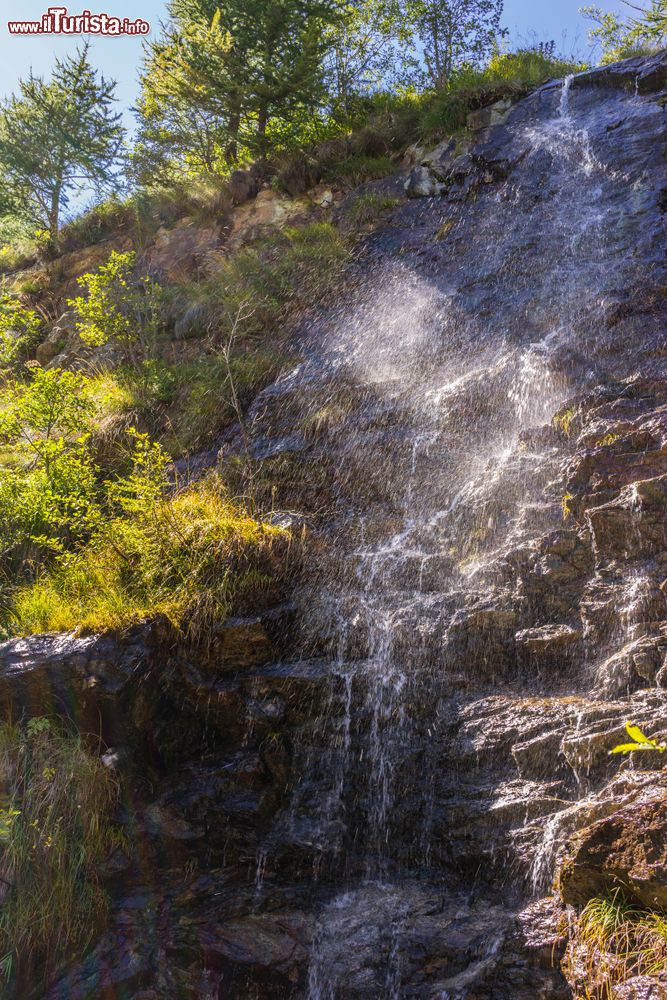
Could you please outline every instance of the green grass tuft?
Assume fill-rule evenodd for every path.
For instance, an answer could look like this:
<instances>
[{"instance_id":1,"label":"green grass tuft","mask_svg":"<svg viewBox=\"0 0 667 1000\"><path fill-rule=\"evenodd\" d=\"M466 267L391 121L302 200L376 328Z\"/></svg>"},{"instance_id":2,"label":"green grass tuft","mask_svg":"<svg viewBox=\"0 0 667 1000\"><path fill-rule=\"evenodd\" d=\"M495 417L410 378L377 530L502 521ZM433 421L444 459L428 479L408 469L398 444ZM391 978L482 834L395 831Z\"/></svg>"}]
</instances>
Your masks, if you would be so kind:
<instances>
[{"instance_id":1,"label":"green grass tuft","mask_svg":"<svg viewBox=\"0 0 667 1000\"><path fill-rule=\"evenodd\" d=\"M357 225L364 225L376 222L381 218L383 214L397 207L402 201L398 198L386 195L372 194L358 196L349 210L350 219Z\"/></svg>"},{"instance_id":2,"label":"green grass tuft","mask_svg":"<svg viewBox=\"0 0 667 1000\"><path fill-rule=\"evenodd\" d=\"M616 987L637 976L653 976L667 971L667 918L664 914L639 908L618 889L608 894L591 899L579 915L572 920L569 929L569 945L563 964L564 973L574 991L576 1000L612 1000Z\"/></svg>"},{"instance_id":3,"label":"green grass tuft","mask_svg":"<svg viewBox=\"0 0 667 1000\"><path fill-rule=\"evenodd\" d=\"M207 626L223 620L257 590L257 572L278 582L285 570L289 547L289 533L255 519L229 499L216 476L211 477L140 511L137 516L113 519L100 534L37 581L15 593L12 614L12 631L22 634L77 630L84 633L121 630L137 622L163 615L195 640Z\"/></svg>"},{"instance_id":4,"label":"green grass tuft","mask_svg":"<svg viewBox=\"0 0 667 1000\"><path fill-rule=\"evenodd\" d=\"M113 774L88 750L79 736L69 733L43 718L30 720L25 727L9 722L0 723L0 776L2 790L0 814L0 875L4 896L0 910L0 981L10 982L20 996L21 983L31 983L54 972L59 963L71 955L80 954L103 923L109 904L95 868L114 848L124 846L123 836L111 820L119 792Z\"/></svg>"}]
</instances>

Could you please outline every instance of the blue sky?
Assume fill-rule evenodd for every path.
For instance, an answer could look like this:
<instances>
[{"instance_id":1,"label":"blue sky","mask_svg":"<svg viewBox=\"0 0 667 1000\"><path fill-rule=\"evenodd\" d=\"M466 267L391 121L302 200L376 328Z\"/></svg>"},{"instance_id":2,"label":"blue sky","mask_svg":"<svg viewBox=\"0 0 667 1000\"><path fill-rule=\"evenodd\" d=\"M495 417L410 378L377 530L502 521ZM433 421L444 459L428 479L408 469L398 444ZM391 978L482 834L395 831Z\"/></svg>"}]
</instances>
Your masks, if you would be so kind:
<instances>
[{"instance_id":1,"label":"blue sky","mask_svg":"<svg viewBox=\"0 0 667 1000\"><path fill-rule=\"evenodd\" d=\"M48 7L62 3L73 14L85 9L131 18L143 17L156 29L164 16L165 4L162 0L68 0L16 0L2 0L2 12L0 24L0 96L8 95L15 88L20 77L26 75L31 66L36 73L48 74L54 58L74 49L81 38L48 36L36 37L10 36L7 29L7 19L38 20ZM576 52L582 56L588 54L587 25L578 13L578 7L587 0L506 0L503 20L513 42L554 40L567 55ZM92 45L92 59L105 75L118 80L117 94L126 114L127 125L132 125L133 118L129 110L137 94L137 78L142 46L141 39L122 36L113 38L97 38ZM606 9L619 10L622 6L621 0L601 0Z\"/></svg>"}]
</instances>

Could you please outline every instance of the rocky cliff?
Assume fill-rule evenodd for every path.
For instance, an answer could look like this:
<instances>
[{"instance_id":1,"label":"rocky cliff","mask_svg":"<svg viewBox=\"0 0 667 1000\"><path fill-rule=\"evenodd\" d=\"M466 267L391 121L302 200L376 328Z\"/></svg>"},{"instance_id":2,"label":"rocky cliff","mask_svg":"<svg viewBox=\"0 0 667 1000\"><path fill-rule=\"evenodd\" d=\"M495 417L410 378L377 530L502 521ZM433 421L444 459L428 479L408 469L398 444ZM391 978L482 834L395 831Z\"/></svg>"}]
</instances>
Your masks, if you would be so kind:
<instances>
[{"instance_id":1,"label":"rocky cliff","mask_svg":"<svg viewBox=\"0 0 667 1000\"><path fill-rule=\"evenodd\" d=\"M248 423L255 457L278 485L279 501L308 532L303 571L289 603L261 615L223 622L204 648L188 648L158 621L123 637L14 639L0 647L0 699L15 712L68 714L85 730L102 728L109 766L117 768L126 789L123 816L132 850L112 858L105 874L115 902L110 925L85 958L41 995L51 998L234 998L530 1000L599 995L585 941L576 936L577 914L591 899L620 887L637 906L660 912L667 904L667 783L660 751L627 758L609 755L630 719L661 741L667 732L667 360L664 240L667 57L664 53L549 83L524 100L476 115L471 141L412 152L412 163L388 184L409 195L365 242L335 305L302 319L296 334L304 361L257 396ZM667 996L661 970L637 976L631 970L613 985L613 998Z\"/></svg>"}]
</instances>

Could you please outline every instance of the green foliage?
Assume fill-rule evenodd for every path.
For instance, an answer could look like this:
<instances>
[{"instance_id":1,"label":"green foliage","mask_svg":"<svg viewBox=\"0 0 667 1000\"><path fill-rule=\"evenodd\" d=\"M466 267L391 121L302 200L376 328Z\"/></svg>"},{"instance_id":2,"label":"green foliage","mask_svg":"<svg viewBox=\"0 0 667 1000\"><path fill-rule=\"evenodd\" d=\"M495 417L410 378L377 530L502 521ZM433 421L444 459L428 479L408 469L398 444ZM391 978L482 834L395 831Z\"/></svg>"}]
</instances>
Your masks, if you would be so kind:
<instances>
[{"instance_id":1,"label":"green foliage","mask_svg":"<svg viewBox=\"0 0 667 1000\"><path fill-rule=\"evenodd\" d=\"M219 28L219 20L200 20L188 15L169 27L163 37L152 43L141 82L142 89L139 101L139 131L133 155L134 170L140 180L171 182L181 173L215 173L226 160L235 158L238 144L236 119L240 120L238 87L230 63L231 36Z\"/></svg>"},{"instance_id":2,"label":"green foliage","mask_svg":"<svg viewBox=\"0 0 667 1000\"><path fill-rule=\"evenodd\" d=\"M557 428L565 437L569 438L571 435L574 421L577 415L576 409L572 407L568 407L568 408L559 412L553 419L553 423Z\"/></svg>"},{"instance_id":3,"label":"green foliage","mask_svg":"<svg viewBox=\"0 0 667 1000\"><path fill-rule=\"evenodd\" d=\"M620 437L620 435L615 433L609 432L601 438L595 442L595 447L609 447L615 443Z\"/></svg>"},{"instance_id":4,"label":"green foliage","mask_svg":"<svg viewBox=\"0 0 667 1000\"><path fill-rule=\"evenodd\" d=\"M399 5L390 0L359 0L359 2L344 4L339 22L330 27L327 33L327 46L324 62L325 76L329 91L333 117L342 122L353 122L360 98L367 97L379 89L390 85L397 86L404 82L411 63L406 61L398 44L401 20Z\"/></svg>"},{"instance_id":5,"label":"green foliage","mask_svg":"<svg viewBox=\"0 0 667 1000\"><path fill-rule=\"evenodd\" d=\"M133 278L136 256L134 252L122 252L112 251L108 260L94 273L86 273L77 279L79 284L88 294L68 300L68 305L78 313L77 329L83 341L90 346L99 347L113 340L121 347L127 357L134 357L138 345L145 351L151 349L161 325L162 298L160 286L147 276L137 279Z\"/></svg>"},{"instance_id":6,"label":"green foliage","mask_svg":"<svg viewBox=\"0 0 667 1000\"><path fill-rule=\"evenodd\" d=\"M15 380L7 383L3 408L0 412L0 441L6 445L5 465L0 466L0 529L5 557L14 550L17 558L24 557L30 545L57 551L93 530L100 516L96 482L96 470L86 446L92 414L83 396L84 378L74 373L57 370L46 371L34 365L26 382Z\"/></svg>"},{"instance_id":7,"label":"green foliage","mask_svg":"<svg viewBox=\"0 0 667 1000\"><path fill-rule=\"evenodd\" d=\"M663 743L659 744L654 740L646 737L640 728L628 722L626 725L626 730L632 741L629 743L619 744L610 751L611 754L617 754L621 753L625 754L637 751L657 751L662 753L667 751L667 744Z\"/></svg>"},{"instance_id":8,"label":"green foliage","mask_svg":"<svg viewBox=\"0 0 667 1000\"><path fill-rule=\"evenodd\" d=\"M251 350L242 351L228 358L219 352L180 366L175 374L177 386L167 440L174 454L181 454L201 447L216 436L237 417L232 386L243 408L279 373L283 359L278 351Z\"/></svg>"},{"instance_id":9,"label":"green foliage","mask_svg":"<svg viewBox=\"0 0 667 1000\"><path fill-rule=\"evenodd\" d=\"M7 722L0 724L0 773L4 798L0 812L0 876L6 889L0 913L0 978L20 981L21 974L37 967L48 977L66 957L82 952L100 926L109 906L96 869L114 847L123 846L123 838L111 820L119 792L113 774L90 752L78 736L65 732L44 718L34 718L24 727Z\"/></svg>"},{"instance_id":10,"label":"green foliage","mask_svg":"<svg viewBox=\"0 0 667 1000\"><path fill-rule=\"evenodd\" d=\"M16 594L13 612L14 630L21 633L76 629L84 631L115 630L156 615L164 615L195 640L215 621L221 621L250 594L258 601L257 586L275 587L274 581L283 570L289 541L285 531L257 521L231 503L217 477L212 477L170 497L164 488L164 455L144 437L138 435L133 472L127 480L112 490L122 513L109 521L85 547L65 560L41 580Z\"/></svg>"},{"instance_id":11,"label":"green foliage","mask_svg":"<svg viewBox=\"0 0 667 1000\"><path fill-rule=\"evenodd\" d=\"M395 208L401 203L400 199L385 195L378 195L370 194L357 197L349 211L349 215L353 222L360 225L376 222L384 213Z\"/></svg>"},{"instance_id":12,"label":"green foliage","mask_svg":"<svg viewBox=\"0 0 667 1000\"><path fill-rule=\"evenodd\" d=\"M424 100L421 118L421 135L427 139L440 138L463 129L470 111L505 97L515 97L528 92L552 78L557 78L586 69L585 65L572 62L557 56L553 42L511 52L503 52L496 49L484 69L477 69L467 65L460 67L451 73L446 85L431 97Z\"/></svg>"},{"instance_id":13,"label":"green foliage","mask_svg":"<svg viewBox=\"0 0 667 1000\"><path fill-rule=\"evenodd\" d=\"M591 41L599 43L602 53L601 62L605 64L632 56L649 54L667 44L667 0L652 0L647 8L628 3L628 7L638 12L640 16L624 19L615 13L605 11L597 5L588 6L581 8L581 13L597 25L590 32Z\"/></svg>"},{"instance_id":14,"label":"green foliage","mask_svg":"<svg viewBox=\"0 0 667 1000\"><path fill-rule=\"evenodd\" d=\"M145 175L156 168L162 177L187 169L215 171L250 155L266 156L270 149L284 144L283 132L292 130L291 122L315 111L323 96L322 63L328 28L340 18L338 5L327 0L226 0L173 0L170 9L172 19L163 36L150 46L139 108L142 120L138 148L139 170Z\"/></svg>"},{"instance_id":15,"label":"green foliage","mask_svg":"<svg viewBox=\"0 0 667 1000\"><path fill-rule=\"evenodd\" d=\"M0 370L14 367L27 359L38 344L41 338L43 330L42 318L33 310L23 306L17 298L6 293L0 296Z\"/></svg>"},{"instance_id":16,"label":"green foliage","mask_svg":"<svg viewBox=\"0 0 667 1000\"><path fill-rule=\"evenodd\" d=\"M574 494L567 492L561 497L561 507L563 518L564 520L568 520L573 514L572 502L575 498Z\"/></svg>"},{"instance_id":17,"label":"green foliage","mask_svg":"<svg viewBox=\"0 0 667 1000\"><path fill-rule=\"evenodd\" d=\"M58 369L46 370L35 364L30 369L30 379L26 382L16 380L6 385L3 409L0 413L0 433L4 439L16 444L32 453L46 467L49 463L49 454L55 442L80 430L88 415L82 393L85 382L84 377L76 373Z\"/></svg>"},{"instance_id":18,"label":"green foliage","mask_svg":"<svg viewBox=\"0 0 667 1000\"><path fill-rule=\"evenodd\" d=\"M11 199L16 211L22 212L34 222L48 230L51 240L57 242L61 210L68 205L69 194L83 181L94 183L98 188L110 185L123 138L120 116L112 111L115 83L99 78L89 63L85 48L74 55L56 61L50 82L32 75L19 83L20 94L6 101L0 112L0 162L4 175L0 191Z\"/></svg>"}]
</instances>

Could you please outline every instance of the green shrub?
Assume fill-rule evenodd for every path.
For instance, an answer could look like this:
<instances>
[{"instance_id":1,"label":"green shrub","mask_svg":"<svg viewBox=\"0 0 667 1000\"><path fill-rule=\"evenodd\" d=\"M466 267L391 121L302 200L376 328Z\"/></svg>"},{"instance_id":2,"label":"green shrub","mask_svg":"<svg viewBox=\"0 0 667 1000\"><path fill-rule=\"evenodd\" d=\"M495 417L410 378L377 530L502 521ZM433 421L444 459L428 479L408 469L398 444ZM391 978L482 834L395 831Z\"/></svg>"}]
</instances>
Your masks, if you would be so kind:
<instances>
[{"instance_id":1,"label":"green shrub","mask_svg":"<svg viewBox=\"0 0 667 1000\"><path fill-rule=\"evenodd\" d=\"M136 258L135 252L120 253L113 250L106 263L100 266L96 273L86 273L77 279L79 284L88 294L68 300L68 305L78 313L77 329L83 341L90 346L99 347L111 341L119 344L128 358L136 359L138 347L143 353L154 349L155 339L161 326L163 301L160 286L147 276L135 280L133 275Z\"/></svg>"},{"instance_id":2,"label":"green shrub","mask_svg":"<svg viewBox=\"0 0 667 1000\"><path fill-rule=\"evenodd\" d=\"M101 515L97 484L97 473L87 449L87 439L93 414L85 399L86 378L78 374L57 369L48 371L34 365L28 381L8 381L4 388L4 403L0 415L0 443L5 445L4 463L0 467L0 525L4 554L16 548L18 558L25 557L24 546L35 545L56 551L78 539L86 537L95 527Z\"/></svg>"},{"instance_id":3,"label":"green shrub","mask_svg":"<svg viewBox=\"0 0 667 1000\"><path fill-rule=\"evenodd\" d=\"M336 286L351 249L339 231L329 223L322 222L274 233L221 258L216 273L205 281L183 286L176 306L183 315L181 328L209 335L219 344L227 341L230 331L234 329L237 342L269 331L274 332L293 308L310 306Z\"/></svg>"},{"instance_id":4,"label":"green shrub","mask_svg":"<svg viewBox=\"0 0 667 1000\"><path fill-rule=\"evenodd\" d=\"M118 419L126 415L139 422L161 441L169 453L175 457L202 447L238 417L233 393L244 410L259 391L277 376L287 359L277 350L269 351L253 348L234 350L229 357L218 350L189 361L171 363L158 359L149 359L139 364L99 373L89 380L88 391L97 410L99 423L93 434L92 445L96 444L107 430L115 436Z\"/></svg>"},{"instance_id":5,"label":"green shrub","mask_svg":"<svg viewBox=\"0 0 667 1000\"><path fill-rule=\"evenodd\" d=\"M17 298L6 293L0 296L0 369L15 368L22 362L28 359L41 340L43 329L43 323L41 318L34 310L24 307Z\"/></svg>"},{"instance_id":6,"label":"green shrub","mask_svg":"<svg viewBox=\"0 0 667 1000\"><path fill-rule=\"evenodd\" d=\"M178 367L175 373L177 389L170 414L166 441L170 451L175 455L194 450L213 438L237 418L234 392L241 407L245 408L259 391L277 376L285 359L278 351L272 352L256 349L237 353L228 358L219 352Z\"/></svg>"},{"instance_id":7,"label":"green shrub","mask_svg":"<svg viewBox=\"0 0 667 1000\"><path fill-rule=\"evenodd\" d=\"M60 962L82 952L103 923L109 903L98 878L97 867L115 847L123 846L123 838L112 819L119 791L112 773L88 750L80 738L41 718L31 719L25 727L8 722L0 723L0 778L3 798L0 813L0 877L6 890L0 909L0 979L17 987L24 981L33 986L40 976L51 976Z\"/></svg>"}]
</instances>

